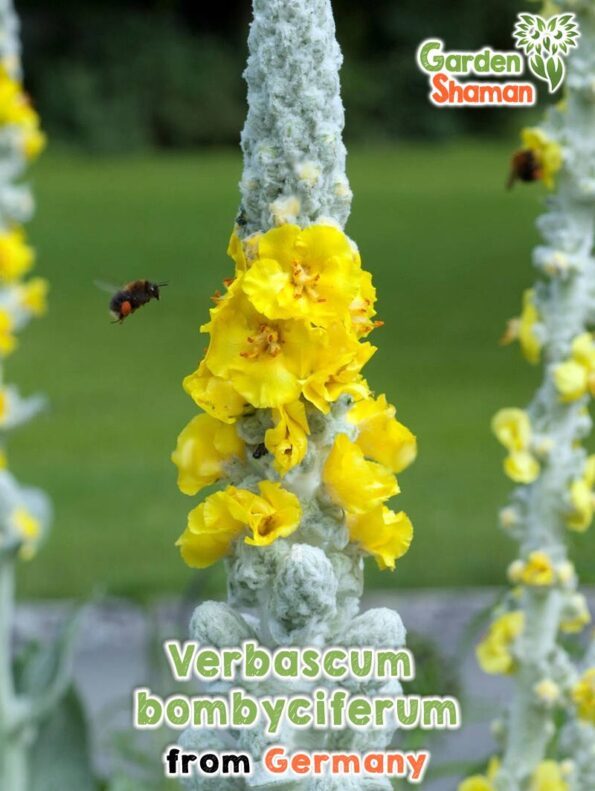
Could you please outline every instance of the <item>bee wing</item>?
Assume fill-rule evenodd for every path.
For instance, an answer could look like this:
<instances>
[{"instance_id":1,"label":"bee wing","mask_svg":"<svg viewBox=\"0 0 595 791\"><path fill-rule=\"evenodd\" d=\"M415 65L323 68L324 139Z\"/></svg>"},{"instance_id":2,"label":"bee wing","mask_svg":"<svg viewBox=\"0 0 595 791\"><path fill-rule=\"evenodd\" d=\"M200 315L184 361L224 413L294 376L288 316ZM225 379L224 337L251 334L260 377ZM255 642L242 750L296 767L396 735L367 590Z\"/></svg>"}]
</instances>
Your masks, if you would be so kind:
<instances>
[{"instance_id":1,"label":"bee wing","mask_svg":"<svg viewBox=\"0 0 595 791\"><path fill-rule=\"evenodd\" d=\"M103 291L111 294L115 294L119 291L121 287L117 285L100 280L94 280L94 285L99 289Z\"/></svg>"}]
</instances>

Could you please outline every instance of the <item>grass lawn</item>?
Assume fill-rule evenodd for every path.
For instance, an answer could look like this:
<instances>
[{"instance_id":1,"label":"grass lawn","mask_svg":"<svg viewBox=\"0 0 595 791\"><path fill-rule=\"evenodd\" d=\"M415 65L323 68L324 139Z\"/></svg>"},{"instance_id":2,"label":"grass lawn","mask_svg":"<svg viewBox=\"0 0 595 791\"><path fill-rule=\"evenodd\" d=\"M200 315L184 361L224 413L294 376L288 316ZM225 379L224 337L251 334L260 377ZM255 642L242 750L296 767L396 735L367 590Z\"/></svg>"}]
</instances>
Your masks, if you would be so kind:
<instances>
[{"instance_id":1,"label":"grass lawn","mask_svg":"<svg viewBox=\"0 0 595 791\"><path fill-rule=\"evenodd\" d=\"M113 593L141 596L185 590L195 575L182 564L173 545L193 501L178 493L169 455L179 430L196 411L179 383L197 364L206 342L197 329L207 315L209 296L231 270L224 252L236 209L240 160L232 153L153 156L123 159L94 159L50 152L32 174L40 211L29 232L39 251L39 271L52 280L50 315L27 330L8 368L9 379L19 382L24 392L43 389L51 398L51 411L10 437L10 465L21 479L45 487L55 501L56 519L50 541L36 560L21 569L22 596L65 596L85 594L99 586ZM388 587L501 584L513 547L497 528L496 514L510 487L501 472L502 452L489 432L490 417L500 406L525 404L540 375L524 363L517 348L500 349L497 342L507 318L517 313L522 289L533 281L530 250L537 237L532 222L540 207L541 187L520 187L508 194L504 189L508 152L504 147L474 143L449 147L411 147L355 152L350 158L350 173L356 197L349 232L361 247L365 264L375 275L385 327L374 333L379 351L367 370L370 382L398 405L400 417L418 433L421 451L417 463L402 476L400 505L408 510L417 528L414 545L393 576L369 569L371 583ZM170 281L160 303L153 303L122 326L109 324L105 295L92 285L95 278L119 283L137 276ZM595 581L592 563L595 535L577 538L578 564L586 580ZM217 570L205 578L210 587L222 584Z\"/></svg>"}]
</instances>

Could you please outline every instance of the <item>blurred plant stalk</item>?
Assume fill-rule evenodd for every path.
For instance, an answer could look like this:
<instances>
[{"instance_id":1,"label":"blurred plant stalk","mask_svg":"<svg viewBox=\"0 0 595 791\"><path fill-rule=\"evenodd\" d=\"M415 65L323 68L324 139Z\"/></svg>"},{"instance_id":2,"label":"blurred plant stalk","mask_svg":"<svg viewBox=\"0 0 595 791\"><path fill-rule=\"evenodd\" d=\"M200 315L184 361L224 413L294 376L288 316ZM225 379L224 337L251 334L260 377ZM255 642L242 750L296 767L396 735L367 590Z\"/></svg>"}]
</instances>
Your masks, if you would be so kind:
<instances>
[{"instance_id":1,"label":"blurred plant stalk","mask_svg":"<svg viewBox=\"0 0 595 791\"><path fill-rule=\"evenodd\" d=\"M522 316L510 322L504 341L518 340L528 362L543 364L543 382L527 409L503 409L493 418L493 431L509 453L504 463L505 474L520 484L501 513L502 529L519 542L519 557L507 570L513 588L498 607L488 634L478 648L478 659L486 672L511 674L514 678L514 696L507 716L493 728L500 742L502 756L492 759L483 788L510 791L553 789L560 791L589 791L595 787L595 653L583 646L581 659L568 652L568 640L584 631L591 619L584 596L578 592L577 574L568 556L568 536L588 530L594 515L595 457L589 457L582 445L593 425L587 409L595 390L595 344L590 329L595 323L595 263L593 252L595 229L595 3L589 0L548 4L549 15L576 13L581 35L578 48L569 55L564 98L548 111L541 126L523 131L524 148L513 161L531 162L533 180L540 179L552 189L546 212L537 222L542 239L532 255L541 277L532 289L524 293ZM472 791L475 777L463 782L461 791Z\"/></svg>"},{"instance_id":2,"label":"blurred plant stalk","mask_svg":"<svg viewBox=\"0 0 595 791\"><path fill-rule=\"evenodd\" d=\"M34 740L37 726L50 711L68 685L68 656L58 656L53 677L37 694L24 694L17 683L11 648L15 609L15 580L17 564L33 557L48 528L51 512L50 502L42 492L20 485L8 470L4 446L7 431L29 420L43 407L44 399L38 396L21 397L17 388L4 382L5 360L17 346L16 335L31 319L44 313L47 283L40 278L27 278L34 263L34 253L27 243L22 225L32 215L33 203L29 188L19 181L28 164L41 152L45 142L37 116L22 88L18 21L11 0L0 0L0 788L10 791L26 791L29 787L30 747Z\"/></svg>"}]
</instances>

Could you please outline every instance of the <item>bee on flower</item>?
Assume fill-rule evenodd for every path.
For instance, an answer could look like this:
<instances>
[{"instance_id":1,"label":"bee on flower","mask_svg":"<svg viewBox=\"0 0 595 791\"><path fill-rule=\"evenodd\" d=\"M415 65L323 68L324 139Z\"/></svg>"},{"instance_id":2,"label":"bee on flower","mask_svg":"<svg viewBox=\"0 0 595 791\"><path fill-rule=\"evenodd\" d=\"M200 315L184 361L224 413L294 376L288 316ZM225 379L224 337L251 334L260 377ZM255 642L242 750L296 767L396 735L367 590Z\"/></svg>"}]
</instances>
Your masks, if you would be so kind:
<instances>
[{"instance_id":1,"label":"bee on flower","mask_svg":"<svg viewBox=\"0 0 595 791\"><path fill-rule=\"evenodd\" d=\"M558 143L550 138L543 130L537 127L523 129L521 134L522 148L512 156L510 172L507 184L509 190L518 181L527 182L542 181L549 190L553 189L555 182L555 177L561 168L563 163L562 149Z\"/></svg>"}]
</instances>

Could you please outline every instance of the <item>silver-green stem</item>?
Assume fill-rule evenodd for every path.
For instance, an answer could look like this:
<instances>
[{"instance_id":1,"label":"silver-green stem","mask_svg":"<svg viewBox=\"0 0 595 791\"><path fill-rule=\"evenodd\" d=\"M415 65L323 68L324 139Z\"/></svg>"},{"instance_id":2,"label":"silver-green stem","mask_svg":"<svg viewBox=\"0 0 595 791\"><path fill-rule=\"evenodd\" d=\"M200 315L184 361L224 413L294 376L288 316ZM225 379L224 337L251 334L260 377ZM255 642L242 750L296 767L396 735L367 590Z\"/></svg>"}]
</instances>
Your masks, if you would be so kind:
<instances>
[{"instance_id":1,"label":"silver-green stem","mask_svg":"<svg viewBox=\"0 0 595 791\"><path fill-rule=\"evenodd\" d=\"M274 225L289 221L305 226L323 219L330 219L343 227L349 215L352 195L345 171L346 150L342 140L344 112L340 94L339 71L342 55L335 37L335 27L330 0L253 0L254 17L249 36L249 57L245 75L248 86L248 114L242 137L244 168L241 184L242 202L240 213L240 227L244 235L267 230Z\"/></svg>"},{"instance_id":2,"label":"silver-green stem","mask_svg":"<svg viewBox=\"0 0 595 791\"><path fill-rule=\"evenodd\" d=\"M556 185L556 193L549 199L547 212L537 221L545 244L535 249L535 263L551 279L537 283L535 294L544 336L544 381L528 409L534 434L546 441L541 475L533 485L515 491L512 503L518 519L514 531L520 543L520 557L526 559L533 550L545 550L557 567L567 561L567 520L569 483L581 477L587 455L578 443L590 432L591 421L585 410L587 398L568 404L562 403L552 378L556 366L569 358L572 340L593 324L595 317L595 262L593 254L595 227L595 4L589 2L567 3L563 10L576 11L581 31L580 46L569 58L565 109L552 111L544 128L549 135L561 142L565 163ZM534 687L545 678L554 678L568 689L576 671L558 642L564 604L576 589L576 579L548 588L524 588L521 605L525 615L525 629L517 645L518 672L515 677L515 691L509 718L501 772L496 781L497 791L518 791L528 788L529 778L545 755L555 732L554 709L539 700ZM589 791L577 775L569 780L572 791Z\"/></svg>"},{"instance_id":3,"label":"silver-green stem","mask_svg":"<svg viewBox=\"0 0 595 791\"><path fill-rule=\"evenodd\" d=\"M14 610L15 562L13 553L0 553L0 788L15 791L27 791L27 745L23 738L16 738L15 731L19 706L14 687L11 650Z\"/></svg>"}]
</instances>

